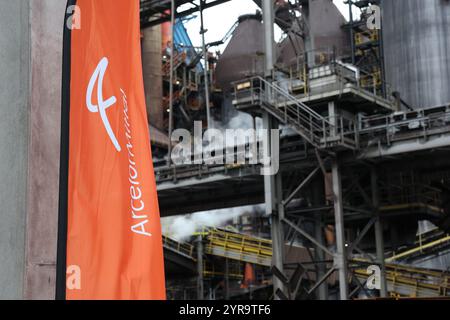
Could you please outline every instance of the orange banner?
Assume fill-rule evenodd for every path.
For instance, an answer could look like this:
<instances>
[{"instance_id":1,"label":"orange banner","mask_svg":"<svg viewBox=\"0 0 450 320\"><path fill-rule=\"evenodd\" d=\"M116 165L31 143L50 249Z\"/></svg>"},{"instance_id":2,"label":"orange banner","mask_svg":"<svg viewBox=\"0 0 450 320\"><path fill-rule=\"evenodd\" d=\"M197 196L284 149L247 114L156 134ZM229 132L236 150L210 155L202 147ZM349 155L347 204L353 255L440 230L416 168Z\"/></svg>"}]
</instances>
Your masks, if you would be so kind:
<instances>
[{"instance_id":1,"label":"orange banner","mask_svg":"<svg viewBox=\"0 0 450 320\"><path fill-rule=\"evenodd\" d=\"M67 299L165 299L165 282L160 220L145 103L142 69L140 39L139 0L80 0L71 2L76 5L79 18L79 28L73 28L70 32L70 50L70 91L69 116L67 186L67 218L65 294ZM64 199L60 205L60 221L64 216Z\"/></svg>"}]
</instances>

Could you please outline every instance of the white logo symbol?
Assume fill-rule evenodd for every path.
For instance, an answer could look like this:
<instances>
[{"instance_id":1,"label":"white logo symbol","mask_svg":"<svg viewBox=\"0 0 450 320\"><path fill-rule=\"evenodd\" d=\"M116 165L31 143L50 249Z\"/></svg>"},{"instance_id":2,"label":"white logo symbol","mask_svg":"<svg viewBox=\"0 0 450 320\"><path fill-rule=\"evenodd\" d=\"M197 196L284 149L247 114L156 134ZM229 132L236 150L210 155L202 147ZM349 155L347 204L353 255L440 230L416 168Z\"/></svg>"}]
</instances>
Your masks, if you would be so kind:
<instances>
[{"instance_id":1,"label":"white logo symbol","mask_svg":"<svg viewBox=\"0 0 450 320\"><path fill-rule=\"evenodd\" d=\"M116 97L113 96L105 101L103 99L103 81L106 70L108 66L108 60L105 56L98 65L91 78L87 89L86 102L87 107L91 113L99 113L104 125L107 132L114 146L119 153L121 148L115 136L108 119L106 113L106 109L112 106L117 102ZM94 88L98 78L97 89L97 100L98 105L92 105L92 95Z\"/></svg>"}]
</instances>

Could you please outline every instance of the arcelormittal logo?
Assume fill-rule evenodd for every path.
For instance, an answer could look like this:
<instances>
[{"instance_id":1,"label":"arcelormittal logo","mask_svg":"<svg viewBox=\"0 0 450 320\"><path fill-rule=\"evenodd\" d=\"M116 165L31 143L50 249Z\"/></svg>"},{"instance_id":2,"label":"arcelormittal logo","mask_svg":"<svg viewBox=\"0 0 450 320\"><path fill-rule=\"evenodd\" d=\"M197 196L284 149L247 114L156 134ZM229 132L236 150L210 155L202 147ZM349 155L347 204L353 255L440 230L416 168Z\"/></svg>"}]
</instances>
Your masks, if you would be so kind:
<instances>
[{"instance_id":1,"label":"arcelormittal logo","mask_svg":"<svg viewBox=\"0 0 450 320\"><path fill-rule=\"evenodd\" d=\"M103 98L103 81L106 70L108 66L108 60L105 56L98 65L91 78L87 89L86 102L87 107L91 113L99 113L102 121L107 132L114 146L119 153L121 148L115 135L112 129L105 110L114 105L117 101L115 96L110 97L105 101ZM92 95L96 81L97 83L97 105L92 105Z\"/></svg>"}]
</instances>

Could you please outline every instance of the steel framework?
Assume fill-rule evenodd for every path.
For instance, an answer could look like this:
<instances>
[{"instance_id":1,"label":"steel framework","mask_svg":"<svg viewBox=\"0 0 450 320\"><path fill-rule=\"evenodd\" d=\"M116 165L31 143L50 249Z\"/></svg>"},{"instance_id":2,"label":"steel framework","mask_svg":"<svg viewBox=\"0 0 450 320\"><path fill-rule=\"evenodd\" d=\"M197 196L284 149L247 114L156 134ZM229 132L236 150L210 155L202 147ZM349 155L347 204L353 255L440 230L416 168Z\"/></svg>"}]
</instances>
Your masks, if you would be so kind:
<instances>
[{"instance_id":1,"label":"steel framework","mask_svg":"<svg viewBox=\"0 0 450 320\"><path fill-rule=\"evenodd\" d=\"M386 297L397 277L386 263L387 255L397 251L396 240L389 239L390 247L386 244L384 228L388 225L405 225L423 218L439 222L449 217L441 198L450 173L450 166L445 160L450 154L450 105L440 107L393 113L397 106L393 102L380 97L376 89L370 92L361 87L351 70L332 59L327 64L311 71L313 76L324 71L334 84L325 91L319 92L312 91L300 97L294 96L279 87L274 76L274 30L275 16L273 0L262 0L266 67L265 77L245 79L236 84L234 105L241 110L262 117L264 129L278 129L282 125L290 127L298 136L284 136L280 142L281 170L274 176L259 176L259 165L172 166L156 168L159 195L162 212L168 215L265 202L267 215L271 217L273 290L275 299L296 299L300 290L326 300L331 294L327 284L329 279L337 273L340 299L354 298L359 292L367 292L362 269L370 264L379 266L381 271L380 297ZM167 1L142 1L143 27L166 21ZM292 245L299 240L311 249L312 266L299 262L287 261L286 244ZM316 275L312 285L307 287L302 282L313 268ZM326 234L331 225L335 236L332 242L326 239ZM180 16L199 10L197 6L176 14ZM226 0L203 2L203 9ZM202 242L199 238L197 252L203 251ZM199 281L199 298L205 296ZM412 282L403 277L402 283L409 286ZM193 1L180 1L176 6ZM323 80L318 76L314 80L319 83ZM430 160L429 151L436 155Z\"/></svg>"}]
</instances>

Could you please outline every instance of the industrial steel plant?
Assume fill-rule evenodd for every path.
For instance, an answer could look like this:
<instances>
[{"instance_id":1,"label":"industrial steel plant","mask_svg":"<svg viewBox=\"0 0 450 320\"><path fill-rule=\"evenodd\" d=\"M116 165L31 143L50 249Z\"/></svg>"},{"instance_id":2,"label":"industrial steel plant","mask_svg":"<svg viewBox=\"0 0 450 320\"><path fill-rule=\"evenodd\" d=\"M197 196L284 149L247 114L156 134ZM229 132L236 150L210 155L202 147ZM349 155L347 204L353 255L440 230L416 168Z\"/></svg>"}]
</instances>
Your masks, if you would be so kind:
<instances>
[{"instance_id":1,"label":"industrial steel plant","mask_svg":"<svg viewBox=\"0 0 450 320\"><path fill-rule=\"evenodd\" d=\"M140 214L135 203L148 201L136 187L154 173L161 224L166 298L172 300L323 300L444 298L450 296L450 1L435 0L139 0L140 40L145 100L154 172L146 172L135 156L136 125L127 121L134 100L131 92L114 93L118 105L101 109L102 93L92 100L91 113L100 123L109 147L125 152L130 170L125 193L113 196L132 198L133 233L153 236L145 224L153 218ZM0 299L54 299L58 284L57 271L61 256L61 238L69 244L79 229L70 229L77 211L73 201L88 202L81 191L70 193L74 184L69 165L68 236L61 237L64 219L61 194L64 142L61 138L61 95L64 103L63 48L66 1L54 0L30 1L0 1L0 286ZM224 30L220 38L209 42L207 16L212 10L241 2L254 8L235 19L223 14L216 22ZM127 141L116 134L112 111L124 103ZM99 87L109 85L115 62L112 58L99 64ZM71 149L84 134L80 131L70 132ZM81 6L81 31L89 16ZM72 30L72 46L78 44L77 34ZM85 54L76 55L72 47L72 62ZM95 222L108 225L108 221L98 218ZM73 256L67 251L68 265ZM80 153L78 159L90 156ZM105 98L113 94L105 90Z\"/></svg>"}]
</instances>

